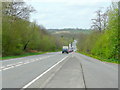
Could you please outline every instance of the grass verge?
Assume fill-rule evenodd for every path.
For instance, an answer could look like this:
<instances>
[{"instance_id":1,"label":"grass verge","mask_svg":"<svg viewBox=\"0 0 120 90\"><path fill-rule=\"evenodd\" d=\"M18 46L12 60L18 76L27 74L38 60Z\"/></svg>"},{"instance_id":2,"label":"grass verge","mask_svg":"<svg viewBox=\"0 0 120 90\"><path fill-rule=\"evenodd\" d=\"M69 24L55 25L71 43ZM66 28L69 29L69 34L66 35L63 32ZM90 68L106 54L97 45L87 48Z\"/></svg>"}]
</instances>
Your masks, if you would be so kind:
<instances>
[{"instance_id":1,"label":"grass verge","mask_svg":"<svg viewBox=\"0 0 120 90\"><path fill-rule=\"evenodd\" d=\"M119 60L116 60L112 58L111 59L107 59L102 57L94 56L96 55L89 54L82 52L77 52L83 54L84 54L84 55L92 57L101 61L106 62L118 64L120 64Z\"/></svg>"},{"instance_id":2,"label":"grass verge","mask_svg":"<svg viewBox=\"0 0 120 90\"><path fill-rule=\"evenodd\" d=\"M0 57L0 60L10 59L14 58L18 58L27 56L38 55L46 53L49 53L47 52L36 52L34 53L26 53L21 55L15 56L10 56Z\"/></svg>"}]
</instances>

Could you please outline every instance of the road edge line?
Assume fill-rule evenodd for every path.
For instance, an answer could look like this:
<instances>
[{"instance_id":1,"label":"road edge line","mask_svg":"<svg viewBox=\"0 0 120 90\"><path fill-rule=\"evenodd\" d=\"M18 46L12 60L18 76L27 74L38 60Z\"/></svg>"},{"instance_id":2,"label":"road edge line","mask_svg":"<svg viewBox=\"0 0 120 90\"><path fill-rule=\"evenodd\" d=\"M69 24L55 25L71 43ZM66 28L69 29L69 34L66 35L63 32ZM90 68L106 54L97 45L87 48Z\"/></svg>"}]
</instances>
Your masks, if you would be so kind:
<instances>
[{"instance_id":1,"label":"road edge line","mask_svg":"<svg viewBox=\"0 0 120 90\"><path fill-rule=\"evenodd\" d=\"M23 90L28 87L33 83L44 75L56 66L68 57L67 55L66 57L65 57L61 60L48 69L37 77L31 81L23 87L21 87L23 88L19 90Z\"/></svg>"}]
</instances>

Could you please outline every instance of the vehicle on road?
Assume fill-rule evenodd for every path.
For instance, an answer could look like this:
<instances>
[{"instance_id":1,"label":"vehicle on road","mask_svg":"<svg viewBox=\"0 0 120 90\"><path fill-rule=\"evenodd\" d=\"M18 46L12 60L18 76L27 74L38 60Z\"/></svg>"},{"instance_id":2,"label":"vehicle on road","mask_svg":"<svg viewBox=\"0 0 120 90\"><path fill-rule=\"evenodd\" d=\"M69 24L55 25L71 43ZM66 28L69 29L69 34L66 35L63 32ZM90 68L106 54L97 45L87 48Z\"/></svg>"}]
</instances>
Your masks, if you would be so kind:
<instances>
[{"instance_id":1,"label":"vehicle on road","mask_svg":"<svg viewBox=\"0 0 120 90\"><path fill-rule=\"evenodd\" d=\"M67 53L68 55L69 51L68 46L63 46L62 53L63 55L63 53Z\"/></svg>"},{"instance_id":2,"label":"vehicle on road","mask_svg":"<svg viewBox=\"0 0 120 90\"><path fill-rule=\"evenodd\" d=\"M73 52L73 50L69 49L68 51L69 53Z\"/></svg>"},{"instance_id":3,"label":"vehicle on road","mask_svg":"<svg viewBox=\"0 0 120 90\"><path fill-rule=\"evenodd\" d=\"M68 53L69 52L70 53L74 51L72 47L69 47Z\"/></svg>"}]
</instances>

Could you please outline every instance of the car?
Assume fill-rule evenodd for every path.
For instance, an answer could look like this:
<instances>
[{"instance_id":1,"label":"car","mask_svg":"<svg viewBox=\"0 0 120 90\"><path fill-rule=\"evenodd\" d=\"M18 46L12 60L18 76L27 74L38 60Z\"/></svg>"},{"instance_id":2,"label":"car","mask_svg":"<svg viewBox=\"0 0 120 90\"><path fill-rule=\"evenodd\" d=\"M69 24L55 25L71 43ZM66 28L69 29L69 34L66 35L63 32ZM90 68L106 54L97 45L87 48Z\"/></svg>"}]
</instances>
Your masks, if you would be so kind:
<instances>
[{"instance_id":1,"label":"car","mask_svg":"<svg viewBox=\"0 0 120 90\"><path fill-rule=\"evenodd\" d=\"M66 49L64 49L63 51L62 49L62 54L65 53L69 54L68 53L70 52Z\"/></svg>"},{"instance_id":2,"label":"car","mask_svg":"<svg viewBox=\"0 0 120 90\"><path fill-rule=\"evenodd\" d=\"M63 53L67 53L68 54L69 53L68 49L69 51L68 46L63 46L62 53L63 55Z\"/></svg>"}]
</instances>

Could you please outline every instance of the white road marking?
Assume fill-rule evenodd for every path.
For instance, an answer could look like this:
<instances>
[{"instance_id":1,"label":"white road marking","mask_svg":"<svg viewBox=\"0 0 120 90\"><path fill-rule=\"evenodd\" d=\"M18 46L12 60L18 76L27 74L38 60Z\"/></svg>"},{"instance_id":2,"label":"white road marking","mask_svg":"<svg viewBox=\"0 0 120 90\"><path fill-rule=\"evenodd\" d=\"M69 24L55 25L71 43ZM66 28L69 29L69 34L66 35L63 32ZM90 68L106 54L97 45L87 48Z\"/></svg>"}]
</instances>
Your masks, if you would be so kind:
<instances>
[{"instance_id":1,"label":"white road marking","mask_svg":"<svg viewBox=\"0 0 120 90\"><path fill-rule=\"evenodd\" d=\"M26 64L31 63L28 61L23 64Z\"/></svg>"},{"instance_id":2,"label":"white road marking","mask_svg":"<svg viewBox=\"0 0 120 90\"><path fill-rule=\"evenodd\" d=\"M24 64L28 64L28 62L24 62L26 63L22 63Z\"/></svg>"},{"instance_id":3,"label":"white road marking","mask_svg":"<svg viewBox=\"0 0 120 90\"><path fill-rule=\"evenodd\" d=\"M15 65L15 67L17 67L22 65L24 64L19 64Z\"/></svg>"},{"instance_id":4,"label":"white road marking","mask_svg":"<svg viewBox=\"0 0 120 90\"><path fill-rule=\"evenodd\" d=\"M14 68L14 66L13 66L6 68L2 69L2 70L6 70L12 68Z\"/></svg>"},{"instance_id":5,"label":"white road marking","mask_svg":"<svg viewBox=\"0 0 120 90\"><path fill-rule=\"evenodd\" d=\"M40 59L36 59L36 61L38 60Z\"/></svg>"},{"instance_id":6,"label":"white road marking","mask_svg":"<svg viewBox=\"0 0 120 90\"><path fill-rule=\"evenodd\" d=\"M13 64L8 64L10 65L6 65L8 66L6 67L13 66Z\"/></svg>"},{"instance_id":7,"label":"white road marking","mask_svg":"<svg viewBox=\"0 0 120 90\"><path fill-rule=\"evenodd\" d=\"M17 62L20 63L24 63L22 62Z\"/></svg>"},{"instance_id":8,"label":"white road marking","mask_svg":"<svg viewBox=\"0 0 120 90\"><path fill-rule=\"evenodd\" d=\"M13 63L15 64L10 64L6 66L2 66L1 69L3 70L0 70L0 71L5 70L6 70L20 66L26 64L34 62L40 60L45 59L49 57L50 57L52 56L49 56L39 59L34 60L36 59L34 59L23 62ZM51 55L54 56L56 55Z\"/></svg>"},{"instance_id":9,"label":"white road marking","mask_svg":"<svg viewBox=\"0 0 120 90\"><path fill-rule=\"evenodd\" d=\"M28 87L33 83L40 78L45 74L50 71L50 70L56 66L61 62L67 58L69 56L64 57L62 60L61 60L48 69L37 77L30 82L21 89L19 90L23 90Z\"/></svg>"},{"instance_id":10,"label":"white road marking","mask_svg":"<svg viewBox=\"0 0 120 90\"><path fill-rule=\"evenodd\" d=\"M0 67L3 68L5 68L5 66Z\"/></svg>"}]
</instances>

